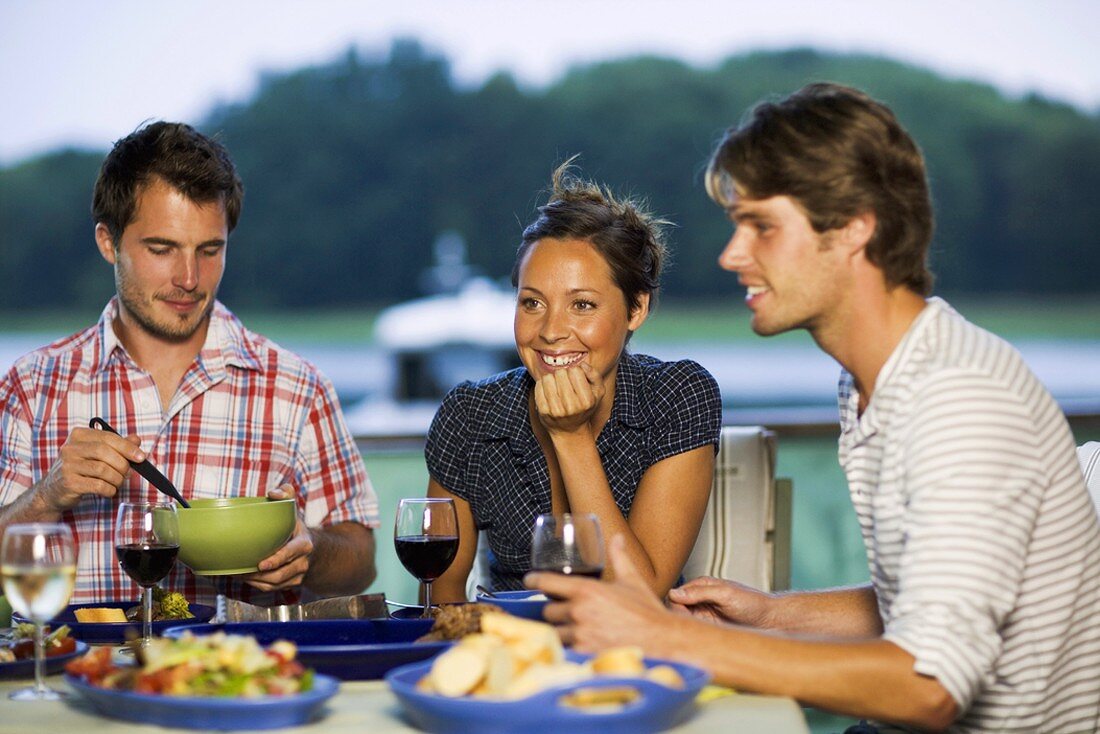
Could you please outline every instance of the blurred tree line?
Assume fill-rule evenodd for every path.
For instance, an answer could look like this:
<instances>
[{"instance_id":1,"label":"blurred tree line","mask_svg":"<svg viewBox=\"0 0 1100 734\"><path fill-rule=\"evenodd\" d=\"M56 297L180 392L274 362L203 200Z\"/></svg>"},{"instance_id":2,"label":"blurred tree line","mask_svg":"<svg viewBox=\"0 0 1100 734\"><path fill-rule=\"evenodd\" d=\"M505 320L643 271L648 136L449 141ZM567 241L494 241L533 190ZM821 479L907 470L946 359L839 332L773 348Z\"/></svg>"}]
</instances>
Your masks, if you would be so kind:
<instances>
[{"instance_id":1,"label":"blurred tree line","mask_svg":"<svg viewBox=\"0 0 1100 734\"><path fill-rule=\"evenodd\" d=\"M677 223L665 292L671 298L729 295L732 282L714 263L730 227L702 190L701 175L712 145L759 98L790 92L813 80L833 80L856 85L892 106L926 152L938 218L932 258L940 293L1095 294L1095 254L1100 235L1100 117L1037 97L1010 101L989 86L945 79L929 72L877 57L826 54L806 49L734 56L712 69L699 69L665 58L642 57L577 67L546 88L525 89L504 72L471 89L454 82L446 59L404 39L382 54L370 57L352 48L332 63L263 77L253 100L216 108L197 126L223 138L238 166L247 190L242 221L233 236L222 298L235 307L369 306L415 296L419 273L431 263L432 243L440 232L453 229L466 237L471 262L492 275L507 275L523 225L535 214L556 163L579 152L581 174L648 201L651 209ZM103 152L59 151L0 170L0 308L99 306L113 291L111 276L95 251L89 214L91 190Z\"/></svg>"}]
</instances>

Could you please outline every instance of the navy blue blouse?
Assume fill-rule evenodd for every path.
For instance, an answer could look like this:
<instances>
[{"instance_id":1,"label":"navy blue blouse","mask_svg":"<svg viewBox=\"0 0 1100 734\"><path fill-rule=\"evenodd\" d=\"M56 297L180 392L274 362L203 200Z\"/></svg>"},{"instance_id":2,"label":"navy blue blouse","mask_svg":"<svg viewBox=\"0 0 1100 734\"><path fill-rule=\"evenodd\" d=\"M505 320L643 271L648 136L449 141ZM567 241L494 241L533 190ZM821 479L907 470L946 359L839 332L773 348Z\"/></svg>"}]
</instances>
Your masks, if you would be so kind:
<instances>
[{"instance_id":1,"label":"navy blue blouse","mask_svg":"<svg viewBox=\"0 0 1100 734\"><path fill-rule=\"evenodd\" d=\"M536 516L551 512L551 483L547 462L529 422L528 397L535 383L522 367L476 382L463 382L448 393L434 418L427 437L426 460L429 473L441 486L469 503L477 528L487 530L491 553L492 582L495 589L519 589L530 566L530 540ZM664 362L648 356L623 353L618 366L613 410L596 443L614 500L625 517L629 515L637 487L649 467L664 459L711 443L717 452L721 423L721 396L715 379L695 361Z\"/></svg>"}]
</instances>

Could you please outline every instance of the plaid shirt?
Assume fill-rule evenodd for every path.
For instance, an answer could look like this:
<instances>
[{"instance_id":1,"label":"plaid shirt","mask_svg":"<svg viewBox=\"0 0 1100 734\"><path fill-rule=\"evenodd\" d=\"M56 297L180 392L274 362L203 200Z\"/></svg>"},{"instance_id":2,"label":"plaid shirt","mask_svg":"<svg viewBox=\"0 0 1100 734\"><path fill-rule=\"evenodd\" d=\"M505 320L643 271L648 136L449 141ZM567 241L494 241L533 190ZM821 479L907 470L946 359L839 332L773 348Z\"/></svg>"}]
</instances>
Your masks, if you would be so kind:
<instances>
[{"instance_id":1,"label":"plaid shirt","mask_svg":"<svg viewBox=\"0 0 1100 734\"><path fill-rule=\"evenodd\" d=\"M546 458L529 423L528 397L535 384L523 367L484 380L460 384L447 395L429 430L426 449L427 471L441 486L469 503L477 527L488 531L492 580L495 589L522 589L522 575L529 569L531 532L538 514L551 512L551 484ZM597 447L615 502L624 516L628 516L640 481L647 470L661 460L711 443L717 449L721 424L721 397L716 381L703 367L692 361L662 362L650 356L625 354L619 361L611 416L597 439Z\"/></svg>"},{"instance_id":2,"label":"plaid shirt","mask_svg":"<svg viewBox=\"0 0 1100 734\"><path fill-rule=\"evenodd\" d=\"M100 415L123 435L137 434L150 459L187 498L261 495L286 482L297 488L299 509L309 527L354 520L370 527L378 526L378 504L360 454L345 424L331 383L310 364L245 327L220 303L215 304L203 349L182 380L170 404L163 407L153 378L130 358L112 328L118 302L112 298L97 325L20 358L0 382L0 505L6 505L46 475L71 431ZM86 497L62 518L73 530L78 549L78 572L72 603L136 599L141 589L121 571L114 552L113 525L120 500L163 500L163 496L132 470L114 498ZM179 562L161 586L183 592L191 602L212 603L217 590L212 577L197 577ZM229 577L223 577L229 594L261 605L296 601L297 592L262 593Z\"/></svg>"}]
</instances>

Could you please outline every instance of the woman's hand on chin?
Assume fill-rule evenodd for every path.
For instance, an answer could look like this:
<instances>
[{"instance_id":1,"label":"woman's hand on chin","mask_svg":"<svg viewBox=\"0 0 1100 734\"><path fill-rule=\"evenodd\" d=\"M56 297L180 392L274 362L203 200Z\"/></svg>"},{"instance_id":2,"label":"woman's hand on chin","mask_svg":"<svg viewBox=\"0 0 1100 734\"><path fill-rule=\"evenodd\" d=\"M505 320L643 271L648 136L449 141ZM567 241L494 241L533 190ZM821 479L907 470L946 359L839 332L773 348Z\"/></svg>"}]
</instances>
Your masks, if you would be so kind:
<instances>
[{"instance_id":1,"label":"woman's hand on chin","mask_svg":"<svg viewBox=\"0 0 1100 734\"><path fill-rule=\"evenodd\" d=\"M596 412L604 395L604 386L595 370L585 362L581 362L564 370L556 370L545 375L536 382L534 392L535 406L538 419L550 433L568 433L577 431L588 426Z\"/></svg>"}]
</instances>

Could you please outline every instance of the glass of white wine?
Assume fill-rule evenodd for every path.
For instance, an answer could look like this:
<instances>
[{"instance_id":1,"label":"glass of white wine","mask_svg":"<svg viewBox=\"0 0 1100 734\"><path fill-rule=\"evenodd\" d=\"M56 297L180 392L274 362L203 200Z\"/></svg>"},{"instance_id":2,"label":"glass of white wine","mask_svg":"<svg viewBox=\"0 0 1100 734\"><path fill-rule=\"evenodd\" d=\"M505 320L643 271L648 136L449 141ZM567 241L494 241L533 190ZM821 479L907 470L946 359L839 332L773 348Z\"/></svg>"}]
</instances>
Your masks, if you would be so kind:
<instances>
[{"instance_id":1,"label":"glass of white wine","mask_svg":"<svg viewBox=\"0 0 1100 734\"><path fill-rule=\"evenodd\" d=\"M0 574L3 590L15 611L32 620L35 626L35 685L14 691L9 696L15 700L55 700L66 697L64 693L48 688L44 682L44 658L43 625L64 609L74 589L76 570L74 540L69 528L62 524L13 524L6 529L0 549Z\"/></svg>"}]
</instances>

